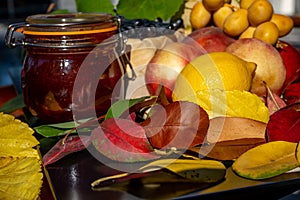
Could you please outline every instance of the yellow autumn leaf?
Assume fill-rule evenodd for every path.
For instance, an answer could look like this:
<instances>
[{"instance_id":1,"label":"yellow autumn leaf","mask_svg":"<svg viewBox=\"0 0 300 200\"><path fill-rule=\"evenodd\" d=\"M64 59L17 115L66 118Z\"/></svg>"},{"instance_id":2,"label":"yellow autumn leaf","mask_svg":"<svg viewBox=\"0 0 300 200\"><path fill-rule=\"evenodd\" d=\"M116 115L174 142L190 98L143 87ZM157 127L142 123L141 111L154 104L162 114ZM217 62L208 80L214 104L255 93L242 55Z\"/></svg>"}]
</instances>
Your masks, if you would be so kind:
<instances>
[{"instance_id":1,"label":"yellow autumn leaf","mask_svg":"<svg viewBox=\"0 0 300 200\"><path fill-rule=\"evenodd\" d=\"M197 159L192 160L186 159L159 159L161 160L156 160L145 165L139 168L135 173L141 173L155 171L162 169L165 169L182 177L190 180L191 181L207 183L213 183L222 180L225 176L226 172L226 168L221 162L213 160ZM95 181L90 186L95 187L105 181L112 180L125 177L131 175L131 173L123 173L115 175L101 178Z\"/></svg>"},{"instance_id":2,"label":"yellow autumn leaf","mask_svg":"<svg viewBox=\"0 0 300 200\"><path fill-rule=\"evenodd\" d=\"M141 167L139 170L143 171L147 171L157 167L162 168L164 168L185 178L196 181L209 183L207 182L215 182L219 181L225 177L226 169L226 168L221 162L213 160L197 159L193 160L185 159L163 159L161 160L157 160L150 163L145 166Z\"/></svg>"},{"instance_id":3,"label":"yellow autumn leaf","mask_svg":"<svg viewBox=\"0 0 300 200\"><path fill-rule=\"evenodd\" d=\"M34 157L39 158L39 156L38 152L34 149L35 150L29 149L24 149L18 148L8 147L5 149L0 149L0 155L3 157L8 157L14 155L14 157Z\"/></svg>"},{"instance_id":4,"label":"yellow autumn leaf","mask_svg":"<svg viewBox=\"0 0 300 200\"><path fill-rule=\"evenodd\" d=\"M295 143L284 141L275 141L266 143L253 148L244 153L239 157L235 161L232 166L233 171L239 175L245 178L252 179L264 179L274 177L293 169L299 166L295 153L296 153L297 143Z\"/></svg>"},{"instance_id":5,"label":"yellow autumn leaf","mask_svg":"<svg viewBox=\"0 0 300 200\"><path fill-rule=\"evenodd\" d=\"M41 171L41 160L36 147L39 143L33 135L34 131L26 123L14 118L14 116L8 114L0 113L0 197L7 200L14 199L22 199L27 200L38 199L41 187L42 187L42 181L43 175Z\"/></svg>"},{"instance_id":6,"label":"yellow autumn leaf","mask_svg":"<svg viewBox=\"0 0 300 200\"><path fill-rule=\"evenodd\" d=\"M237 90L225 91L218 89L215 89L207 91L198 91L195 95L191 96L187 96L181 100L185 100L193 102L201 106L208 114L210 119L221 116L240 117L247 118L266 123L269 121L269 114L268 109L262 100L256 95L247 91L241 91Z\"/></svg>"},{"instance_id":7,"label":"yellow autumn leaf","mask_svg":"<svg viewBox=\"0 0 300 200\"><path fill-rule=\"evenodd\" d=\"M14 172L17 173L25 173L31 171L38 171L40 168L40 162L42 161L38 160L37 162L33 162L31 161L35 161L36 158L30 157L32 158L25 157L21 158L17 157L1 157L0 160L0 176L5 175L10 172L16 171Z\"/></svg>"},{"instance_id":8,"label":"yellow autumn leaf","mask_svg":"<svg viewBox=\"0 0 300 200\"><path fill-rule=\"evenodd\" d=\"M28 138L32 139L32 134L34 133L33 129L29 128L29 126L25 123L22 122L18 120L15 121L17 122L7 122L10 124L3 125L5 124L0 125L0 138L11 138L11 134L13 134L17 132L19 134L14 134L15 138L21 138L25 139ZM37 140L33 140L37 143L35 144L38 144L38 141Z\"/></svg>"},{"instance_id":9,"label":"yellow autumn leaf","mask_svg":"<svg viewBox=\"0 0 300 200\"><path fill-rule=\"evenodd\" d=\"M39 144L39 143L35 137L33 135L34 131L25 123L19 120L14 118L14 116L8 114L0 113L0 156L31 156L38 157L37 150L32 148L36 146Z\"/></svg>"},{"instance_id":10,"label":"yellow autumn leaf","mask_svg":"<svg viewBox=\"0 0 300 200\"><path fill-rule=\"evenodd\" d=\"M5 113L0 113L0 127L4 126L11 123L21 123L21 121L17 119L14 119L16 118L12 115L4 114Z\"/></svg>"},{"instance_id":11,"label":"yellow autumn leaf","mask_svg":"<svg viewBox=\"0 0 300 200\"><path fill-rule=\"evenodd\" d=\"M7 147L19 148L24 149L31 148L37 145L37 144L34 139L28 138L24 139L20 138L0 138L0 149Z\"/></svg>"}]
</instances>

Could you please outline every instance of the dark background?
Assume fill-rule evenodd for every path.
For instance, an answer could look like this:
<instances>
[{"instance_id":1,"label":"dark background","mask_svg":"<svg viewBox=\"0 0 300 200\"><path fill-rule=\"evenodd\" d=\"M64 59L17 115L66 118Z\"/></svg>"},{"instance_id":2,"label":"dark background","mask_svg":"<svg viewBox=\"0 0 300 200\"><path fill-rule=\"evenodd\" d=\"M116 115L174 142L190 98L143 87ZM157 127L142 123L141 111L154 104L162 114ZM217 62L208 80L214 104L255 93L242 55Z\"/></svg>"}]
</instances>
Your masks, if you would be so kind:
<instances>
[{"instance_id":1,"label":"dark background","mask_svg":"<svg viewBox=\"0 0 300 200\"><path fill-rule=\"evenodd\" d=\"M22 65L22 56L21 54L22 48L18 47L10 49L5 45L4 40L6 31L9 24L14 23L21 22L25 21L26 17L30 15L37 14L46 13L48 6L55 1L51 0L1 0L0 3L0 87L2 86L9 85L13 83L9 73L14 74L18 74Z\"/></svg>"},{"instance_id":2,"label":"dark background","mask_svg":"<svg viewBox=\"0 0 300 200\"><path fill-rule=\"evenodd\" d=\"M33 14L44 12L46 12L47 9L49 5L52 1L50 0L1 0L0 3L0 18L2 22L9 20L7 21L18 19L22 20L23 19L27 16Z\"/></svg>"}]
</instances>

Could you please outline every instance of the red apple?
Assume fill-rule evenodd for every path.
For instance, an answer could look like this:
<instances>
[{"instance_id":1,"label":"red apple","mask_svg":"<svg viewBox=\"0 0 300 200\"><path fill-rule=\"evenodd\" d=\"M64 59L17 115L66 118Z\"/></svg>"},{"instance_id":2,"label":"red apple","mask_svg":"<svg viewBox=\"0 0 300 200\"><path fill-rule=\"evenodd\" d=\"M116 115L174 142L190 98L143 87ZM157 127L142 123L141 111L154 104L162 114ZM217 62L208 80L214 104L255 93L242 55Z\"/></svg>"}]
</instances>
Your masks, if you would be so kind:
<instances>
[{"instance_id":1,"label":"red apple","mask_svg":"<svg viewBox=\"0 0 300 200\"><path fill-rule=\"evenodd\" d=\"M216 52L225 51L226 47L235 41L236 40L231 37L230 37L224 33L222 29L217 27L212 26L206 27L195 30L184 39L183 42L194 45L195 42L203 48L209 53L210 52Z\"/></svg>"},{"instance_id":2,"label":"red apple","mask_svg":"<svg viewBox=\"0 0 300 200\"><path fill-rule=\"evenodd\" d=\"M286 69L286 79L282 89L284 89L293 82L299 79L300 77L300 54L295 47L287 42L283 41L279 41L277 45L277 49L279 52L284 62Z\"/></svg>"},{"instance_id":3,"label":"red apple","mask_svg":"<svg viewBox=\"0 0 300 200\"><path fill-rule=\"evenodd\" d=\"M181 71L192 59L205 53L202 49L198 49L197 46L194 46L187 44L179 42L175 42L167 45L162 49L158 50L150 61L146 68L145 77L146 85L148 90L151 95L156 95L157 89L160 84L164 85L166 95L169 100L171 100L172 91L174 87L175 82L178 75Z\"/></svg>"}]
</instances>

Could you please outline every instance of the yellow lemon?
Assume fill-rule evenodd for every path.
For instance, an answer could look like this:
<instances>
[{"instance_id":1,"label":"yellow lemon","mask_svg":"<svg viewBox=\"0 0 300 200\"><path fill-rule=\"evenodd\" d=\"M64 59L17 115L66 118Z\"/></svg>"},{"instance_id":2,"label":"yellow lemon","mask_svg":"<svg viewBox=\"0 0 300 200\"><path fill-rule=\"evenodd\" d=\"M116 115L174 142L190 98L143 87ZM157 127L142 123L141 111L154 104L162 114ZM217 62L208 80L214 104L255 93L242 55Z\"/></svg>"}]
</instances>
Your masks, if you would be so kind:
<instances>
[{"instance_id":1,"label":"yellow lemon","mask_svg":"<svg viewBox=\"0 0 300 200\"><path fill-rule=\"evenodd\" d=\"M177 100L186 99L187 96L194 96L199 91L208 91L216 89L227 91L233 90L248 91L250 90L254 73L256 68L256 64L244 60L230 53L226 52L214 52L206 54L197 57L188 64L183 69L178 76L175 85L173 92L173 100Z\"/></svg>"}]
</instances>

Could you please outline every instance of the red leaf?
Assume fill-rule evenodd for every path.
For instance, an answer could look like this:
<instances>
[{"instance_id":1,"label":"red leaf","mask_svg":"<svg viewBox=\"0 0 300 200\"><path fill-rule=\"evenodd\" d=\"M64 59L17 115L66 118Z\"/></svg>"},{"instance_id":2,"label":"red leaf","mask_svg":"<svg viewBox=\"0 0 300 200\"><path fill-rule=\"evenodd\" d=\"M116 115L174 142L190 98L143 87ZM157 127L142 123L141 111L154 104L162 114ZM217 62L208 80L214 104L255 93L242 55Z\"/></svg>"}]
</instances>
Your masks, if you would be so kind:
<instances>
[{"instance_id":1,"label":"red leaf","mask_svg":"<svg viewBox=\"0 0 300 200\"><path fill-rule=\"evenodd\" d=\"M300 55L297 49L292 45L287 42L283 41L279 41L277 45L277 48L282 58L286 68L286 79L284 84L283 89L290 85L293 82L300 78L300 72L299 74L300 66ZM298 70L298 74L297 72Z\"/></svg>"},{"instance_id":2,"label":"red leaf","mask_svg":"<svg viewBox=\"0 0 300 200\"><path fill-rule=\"evenodd\" d=\"M285 90L283 94L283 96L285 100L288 104L297 103L295 102L300 102L300 82L295 82L297 83L294 83L288 86Z\"/></svg>"},{"instance_id":3,"label":"red leaf","mask_svg":"<svg viewBox=\"0 0 300 200\"><path fill-rule=\"evenodd\" d=\"M156 148L168 148L175 147L179 149L186 149L198 145L202 143L206 135L209 124L208 114L198 105L190 102L184 101L179 101L168 104L164 107L160 105L157 105L152 108L153 115L141 124L144 128L152 146Z\"/></svg>"},{"instance_id":4,"label":"red leaf","mask_svg":"<svg viewBox=\"0 0 300 200\"><path fill-rule=\"evenodd\" d=\"M53 163L70 154L74 152L77 152L85 149L90 143L90 136L81 136L75 135L77 136L70 136L65 139L63 139L60 140L43 156L43 165L45 166L49 164ZM63 141L63 140L64 140L64 144Z\"/></svg>"},{"instance_id":5,"label":"red leaf","mask_svg":"<svg viewBox=\"0 0 300 200\"><path fill-rule=\"evenodd\" d=\"M97 128L92 131L91 139L93 144L98 151L107 157L113 160L125 162L144 161L159 158L153 153L153 149L150 144L145 134L145 130L137 123L131 120L111 118L106 120Z\"/></svg>"},{"instance_id":6,"label":"red leaf","mask_svg":"<svg viewBox=\"0 0 300 200\"><path fill-rule=\"evenodd\" d=\"M293 106L289 106L276 112L272 115L271 116L269 121L267 125L267 141L275 141L280 140L292 142L299 142L300 140L300 114L297 110L299 109L300 105L300 104L294 104Z\"/></svg>"}]
</instances>

